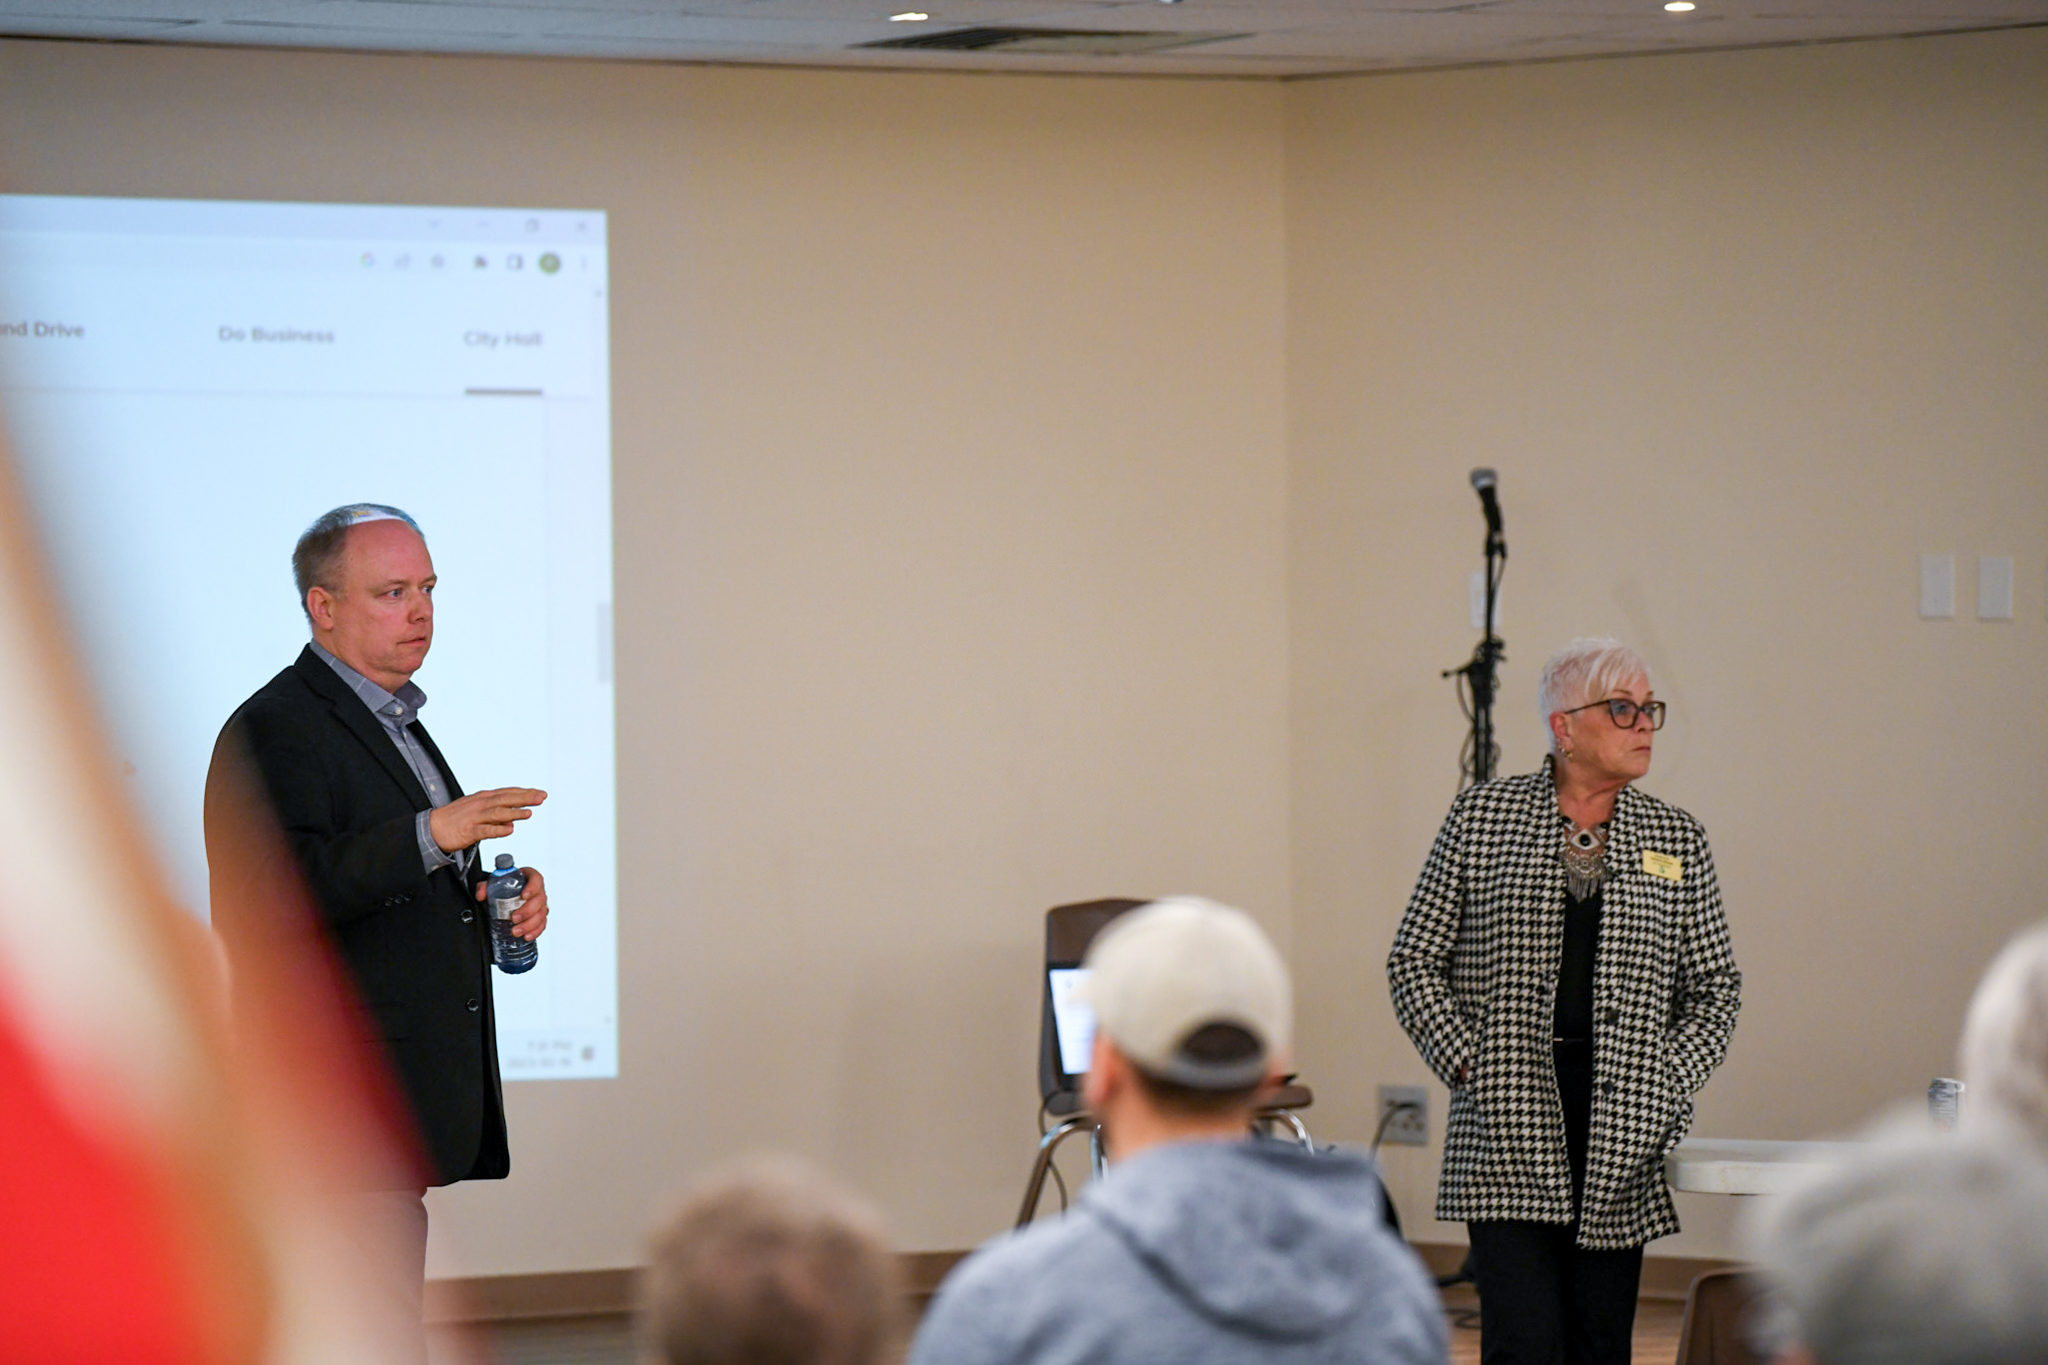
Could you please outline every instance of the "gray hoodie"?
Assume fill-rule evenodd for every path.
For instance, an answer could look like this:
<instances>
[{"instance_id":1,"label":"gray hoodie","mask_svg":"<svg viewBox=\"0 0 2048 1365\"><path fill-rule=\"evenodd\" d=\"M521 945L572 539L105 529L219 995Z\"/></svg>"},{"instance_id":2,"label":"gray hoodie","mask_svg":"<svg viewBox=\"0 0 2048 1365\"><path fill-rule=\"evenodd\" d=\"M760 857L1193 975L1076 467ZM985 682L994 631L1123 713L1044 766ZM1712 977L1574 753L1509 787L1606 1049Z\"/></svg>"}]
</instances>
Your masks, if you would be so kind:
<instances>
[{"instance_id":1,"label":"gray hoodie","mask_svg":"<svg viewBox=\"0 0 2048 1365\"><path fill-rule=\"evenodd\" d=\"M1153 1148L1117 1165L1066 1215L993 1240L950 1275L926 1314L911 1354L911 1365L1232 1365L1340 1362L1442 1365L1448 1346L1440 1299L1417 1258L1382 1222L1378 1182L1368 1161L1350 1154L1310 1154L1291 1143L1254 1141L1182 1143Z\"/></svg>"}]
</instances>

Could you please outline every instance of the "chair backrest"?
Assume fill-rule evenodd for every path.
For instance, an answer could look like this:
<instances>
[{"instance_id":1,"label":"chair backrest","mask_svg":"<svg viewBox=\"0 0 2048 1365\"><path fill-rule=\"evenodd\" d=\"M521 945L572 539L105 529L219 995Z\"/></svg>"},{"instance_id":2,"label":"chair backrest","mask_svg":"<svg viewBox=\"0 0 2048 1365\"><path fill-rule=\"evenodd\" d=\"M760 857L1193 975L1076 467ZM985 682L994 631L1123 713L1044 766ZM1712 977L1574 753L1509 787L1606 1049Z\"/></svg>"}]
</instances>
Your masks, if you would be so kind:
<instances>
[{"instance_id":1,"label":"chair backrest","mask_svg":"<svg viewBox=\"0 0 2048 1365\"><path fill-rule=\"evenodd\" d=\"M1045 958L1041 971L1042 1018L1041 1022L1040 1075L1042 1098L1049 1102L1057 1095L1068 1093L1059 1059L1050 987L1044 969L1081 963L1092 940L1115 917L1150 902L1142 899L1112 898L1057 906L1046 911Z\"/></svg>"},{"instance_id":2,"label":"chair backrest","mask_svg":"<svg viewBox=\"0 0 2048 1365\"><path fill-rule=\"evenodd\" d=\"M1704 1272L1693 1280L1687 1295L1675 1359L1677 1365L1762 1365L1749 1345L1747 1319L1758 1293L1754 1274L1738 1268Z\"/></svg>"}]
</instances>

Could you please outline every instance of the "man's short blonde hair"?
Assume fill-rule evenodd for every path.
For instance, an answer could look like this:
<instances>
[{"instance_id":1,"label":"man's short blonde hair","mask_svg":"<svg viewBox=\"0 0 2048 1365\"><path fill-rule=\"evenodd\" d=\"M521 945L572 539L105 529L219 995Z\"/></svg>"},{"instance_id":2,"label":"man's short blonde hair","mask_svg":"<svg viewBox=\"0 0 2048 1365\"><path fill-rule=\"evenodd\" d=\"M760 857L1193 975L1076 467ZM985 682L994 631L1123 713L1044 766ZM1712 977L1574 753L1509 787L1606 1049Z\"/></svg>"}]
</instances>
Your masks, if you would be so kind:
<instances>
[{"instance_id":1,"label":"man's short blonde hair","mask_svg":"<svg viewBox=\"0 0 2048 1365\"><path fill-rule=\"evenodd\" d=\"M643 1296L642 1333L649 1358L667 1365L880 1365L901 1340L904 1296L899 1267L873 1208L808 1166L790 1159L759 1159L715 1173L694 1187L655 1239Z\"/></svg>"}]
</instances>

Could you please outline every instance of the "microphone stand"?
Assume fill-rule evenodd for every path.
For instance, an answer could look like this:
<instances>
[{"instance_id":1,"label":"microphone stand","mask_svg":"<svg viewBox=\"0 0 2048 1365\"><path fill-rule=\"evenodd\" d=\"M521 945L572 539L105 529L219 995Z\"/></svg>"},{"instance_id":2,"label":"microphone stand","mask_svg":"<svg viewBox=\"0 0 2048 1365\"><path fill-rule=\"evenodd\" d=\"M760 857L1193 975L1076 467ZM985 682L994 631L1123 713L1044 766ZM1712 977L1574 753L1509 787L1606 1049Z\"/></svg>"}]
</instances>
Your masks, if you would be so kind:
<instances>
[{"instance_id":1,"label":"microphone stand","mask_svg":"<svg viewBox=\"0 0 2048 1365\"><path fill-rule=\"evenodd\" d=\"M1494 737L1493 712L1498 664L1505 661L1504 642L1494 631L1497 597L1507 553L1503 535L1490 525L1484 544L1486 566L1484 632L1469 662L1457 668L1445 670L1441 676L1459 678L1460 703L1472 725L1464 744L1460 760L1461 788L1492 780L1501 754Z\"/></svg>"}]
</instances>

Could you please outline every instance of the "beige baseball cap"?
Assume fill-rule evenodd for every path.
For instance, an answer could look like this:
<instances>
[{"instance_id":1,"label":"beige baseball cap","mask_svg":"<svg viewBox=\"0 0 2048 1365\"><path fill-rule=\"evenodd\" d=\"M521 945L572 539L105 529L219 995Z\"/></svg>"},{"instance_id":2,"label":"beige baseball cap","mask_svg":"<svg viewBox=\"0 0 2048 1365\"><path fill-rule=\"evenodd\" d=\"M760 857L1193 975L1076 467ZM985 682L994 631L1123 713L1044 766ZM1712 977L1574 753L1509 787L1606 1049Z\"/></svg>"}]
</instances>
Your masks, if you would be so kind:
<instances>
[{"instance_id":1,"label":"beige baseball cap","mask_svg":"<svg viewBox=\"0 0 2048 1365\"><path fill-rule=\"evenodd\" d=\"M1262 928L1246 913L1201 897L1177 896L1152 902L1113 920L1095 939L1084 960L1089 973L1079 992L1096 1013L1098 1028L1140 1069L1162 1079L1198 1089L1230 1090L1256 1084L1291 1043L1291 987L1284 962ZM1238 1025L1258 1043L1256 1055L1220 1060L1193 1055L1186 1046L1196 1031L1213 1024Z\"/></svg>"}]
</instances>

